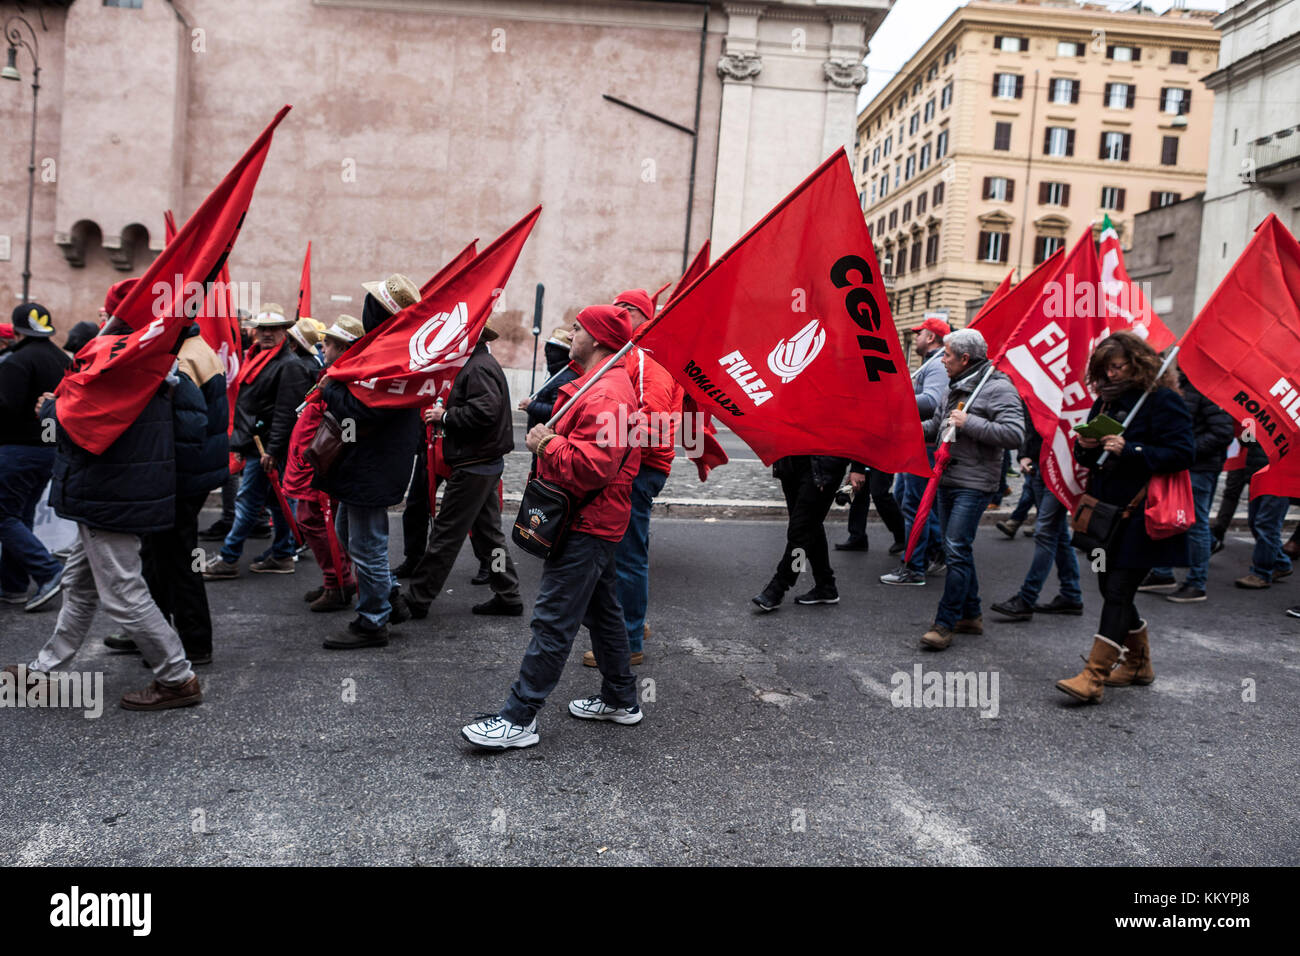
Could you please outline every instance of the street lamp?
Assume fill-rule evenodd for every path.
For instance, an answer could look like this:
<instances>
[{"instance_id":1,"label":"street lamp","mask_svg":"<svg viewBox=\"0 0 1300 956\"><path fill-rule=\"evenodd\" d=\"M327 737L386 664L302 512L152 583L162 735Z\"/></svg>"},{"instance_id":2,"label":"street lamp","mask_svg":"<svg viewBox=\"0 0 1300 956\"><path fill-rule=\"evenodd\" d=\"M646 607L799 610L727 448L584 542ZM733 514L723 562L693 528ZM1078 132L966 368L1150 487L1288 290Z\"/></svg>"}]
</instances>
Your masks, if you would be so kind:
<instances>
[{"instance_id":1,"label":"street lamp","mask_svg":"<svg viewBox=\"0 0 1300 956\"><path fill-rule=\"evenodd\" d=\"M28 171L29 181L23 278L23 302L29 301L30 268L34 187L37 108L40 69L36 34L29 22L21 16L13 15L5 22L4 33L8 45L6 66L0 72L0 78L20 82L21 76L16 65L18 47L26 49L31 57L33 64L33 87L32 128ZM26 27L26 37L19 27Z\"/></svg>"}]
</instances>

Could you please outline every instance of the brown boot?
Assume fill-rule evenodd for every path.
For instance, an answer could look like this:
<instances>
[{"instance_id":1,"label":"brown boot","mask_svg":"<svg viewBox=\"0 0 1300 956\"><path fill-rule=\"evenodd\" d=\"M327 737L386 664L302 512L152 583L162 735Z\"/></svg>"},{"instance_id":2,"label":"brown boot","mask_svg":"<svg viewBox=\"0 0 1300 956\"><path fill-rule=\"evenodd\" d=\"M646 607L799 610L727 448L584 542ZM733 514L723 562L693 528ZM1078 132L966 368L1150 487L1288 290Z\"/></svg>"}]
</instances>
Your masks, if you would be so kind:
<instances>
[{"instance_id":1,"label":"brown boot","mask_svg":"<svg viewBox=\"0 0 1300 956\"><path fill-rule=\"evenodd\" d=\"M311 612L330 612L351 609L351 601L347 599L341 589L325 589L319 597L311 603L310 608Z\"/></svg>"},{"instance_id":2,"label":"brown boot","mask_svg":"<svg viewBox=\"0 0 1300 956\"><path fill-rule=\"evenodd\" d=\"M597 664L593 651L586 651L583 657L583 665L589 667L596 668ZM644 652L631 652L629 662L631 666L638 666L642 664L644 660Z\"/></svg>"},{"instance_id":3,"label":"brown boot","mask_svg":"<svg viewBox=\"0 0 1300 956\"><path fill-rule=\"evenodd\" d=\"M983 635L984 631L982 619L982 615L976 617L963 619L956 621L953 627L953 632L960 634Z\"/></svg>"},{"instance_id":4,"label":"brown boot","mask_svg":"<svg viewBox=\"0 0 1300 956\"><path fill-rule=\"evenodd\" d=\"M1154 680L1154 673L1150 658L1147 622L1142 621L1138 629L1129 631L1125 643L1126 654L1105 679L1106 686L1150 685Z\"/></svg>"},{"instance_id":5,"label":"brown boot","mask_svg":"<svg viewBox=\"0 0 1300 956\"><path fill-rule=\"evenodd\" d=\"M1058 689L1081 701L1088 702L1101 702L1105 680L1124 650L1112 641L1097 634L1085 667L1076 677L1066 680L1060 680L1055 684Z\"/></svg>"},{"instance_id":6,"label":"brown boot","mask_svg":"<svg viewBox=\"0 0 1300 956\"><path fill-rule=\"evenodd\" d=\"M180 686L170 687L154 681L149 687L141 691L124 694L121 700L121 707L130 710L160 710L195 705L201 702L202 694L197 677L193 676Z\"/></svg>"}]
</instances>

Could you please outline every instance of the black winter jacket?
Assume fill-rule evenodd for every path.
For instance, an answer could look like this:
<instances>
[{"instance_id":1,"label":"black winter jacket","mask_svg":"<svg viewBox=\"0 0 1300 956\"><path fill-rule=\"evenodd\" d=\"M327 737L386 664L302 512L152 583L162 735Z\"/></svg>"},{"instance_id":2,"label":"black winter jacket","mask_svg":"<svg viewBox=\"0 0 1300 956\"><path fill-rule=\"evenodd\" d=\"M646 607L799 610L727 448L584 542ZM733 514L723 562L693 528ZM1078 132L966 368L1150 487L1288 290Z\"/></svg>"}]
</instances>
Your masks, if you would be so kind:
<instances>
[{"instance_id":1,"label":"black winter jacket","mask_svg":"<svg viewBox=\"0 0 1300 956\"><path fill-rule=\"evenodd\" d=\"M1195 440L1195 458L1190 471L1217 474L1221 472L1226 461L1227 451L1234 437L1234 422L1227 412L1210 401L1180 372L1182 398L1192 417Z\"/></svg>"},{"instance_id":2,"label":"black winter jacket","mask_svg":"<svg viewBox=\"0 0 1300 956\"><path fill-rule=\"evenodd\" d=\"M176 387L164 382L137 418L102 455L96 456L76 445L59 426L50 500L54 511L61 517L98 529L123 533L144 534L166 530L174 526L176 483L175 449L177 438L187 443L201 442L207 417L193 408L194 395L178 404L173 400L174 390L198 389L182 379ZM57 418L57 401L46 401L41 416Z\"/></svg>"},{"instance_id":3,"label":"black winter jacket","mask_svg":"<svg viewBox=\"0 0 1300 956\"><path fill-rule=\"evenodd\" d=\"M487 344L480 340L464 366L457 373L447 400L443 424L442 454L447 465L453 468L496 461L513 449L513 426L508 385L500 365L488 350Z\"/></svg>"},{"instance_id":4,"label":"black winter jacket","mask_svg":"<svg viewBox=\"0 0 1300 956\"><path fill-rule=\"evenodd\" d=\"M42 445L41 426L35 410L35 405L41 394L54 391L71 362L69 355L47 338L24 336L5 353L5 359L0 365L0 445Z\"/></svg>"},{"instance_id":5,"label":"black winter jacket","mask_svg":"<svg viewBox=\"0 0 1300 956\"><path fill-rule=\"evenodd\" d=\"M315 380L315 375L309 371L305 361L295 354L286 339L278 354L260 372L251 384L245 383L238 391L233 429L230 438L230 449L246 457L255 457L257 453L254 436L260 436L268 453L282 465L287 457L291 432L297 420L297 410Z\"/></svg>"},{"instance_id":6,"label":"black winter jacket","mask_svg":"<svg viewBox=\"0 0 1300 956\"><path fill-rule=\"evenodd\" d=\"M181 381L188 387L177 389L175 396L178 417L183 413L202 414L205 425L202 435L195 440L177 430L176 441L177 496L191 498L206 494L221 485L229 474L229 442L228 438L229 414L225 374L219 371L220 361L199 335L199 327L195 324L189 327L183 340L179 356Z\"/></svg>"},{"instance_id":7,"label":"black winter jacket","mask_svg":"<svg viewBox=\"0 0 1300 956\"><path fill-rule=\"evenodd\" d=\"M1095 465L1102 452L1101 447L1086 448L1076 443L1075 456L1079 463L1090 469L1088 492L1104 502L1126 506L1154 474L1179 472L1190 467L1195 457L1195 442L1191 414L1178 394L1168 388L1158 388L1151 393L1124 432L1125 448L1119 456L1111 455L1100 469ZM1107 556L1108 568L1138 569L1168 566L1186 566L1189 560L1185 534L1154 541L1145 533L1144 504L1139 504L1119 532ZM1103 412L1118 421L1123 421L1143 392L1134 387L1109 404L1099 399L1090 410L1088 421Z\"/></svg>"},{"instance_id":8,"label":"black winter jacket","mask_svg":"<svg viewBox=\"0 0 1300 956\"><path fill-rule=\"evenodd\" d=\"M401 501L408 487L423 427L417 409L370 408L356 398L345 385L333 380L326 380L322 392L326 407L341 423L351 420L355 428L355 441L345 443L328 475L315 474L312 486L347 504L359 507L387 507ZM363 327L367 333L388 319L388 315L370 294L366 296L363 314Z\"/></svg>"},{"instance_id":9,"label":"black winter jacket","mask_svg":"<svg viewBox=\"0 0 1300 956\"><path fill-rule=\"evenodd\" d=\"M775 461L772 468L773 476L779 480L801 476L806 471L806 475L821 492L832 488L838 490L843 481L846 468L850 463L848 459L830 456L787 456Z\"/></svg>"}]
</instances>

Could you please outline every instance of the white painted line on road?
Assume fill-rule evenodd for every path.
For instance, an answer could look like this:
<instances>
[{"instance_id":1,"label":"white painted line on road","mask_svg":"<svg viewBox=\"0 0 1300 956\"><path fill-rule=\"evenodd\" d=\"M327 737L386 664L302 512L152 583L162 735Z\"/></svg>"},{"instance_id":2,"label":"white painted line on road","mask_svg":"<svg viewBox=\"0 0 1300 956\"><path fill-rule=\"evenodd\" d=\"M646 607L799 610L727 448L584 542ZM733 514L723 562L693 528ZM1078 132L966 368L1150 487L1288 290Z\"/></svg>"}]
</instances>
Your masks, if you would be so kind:
<instances>
[{"instance_id":1,"label":"white painted line on road","mask_svg":"<svg viewBox=\"0 0 1300 956\"><path fill-rule=\"evenodd\" d=\"M892 809L903 820L906 835L921 852L937 856L940 864L958 866L991 866L997 863L972 841L969 835L970 828L960 825L922 798L920 794L896 777L883 779L883 788Z\"/></svg>"}]
</instances>

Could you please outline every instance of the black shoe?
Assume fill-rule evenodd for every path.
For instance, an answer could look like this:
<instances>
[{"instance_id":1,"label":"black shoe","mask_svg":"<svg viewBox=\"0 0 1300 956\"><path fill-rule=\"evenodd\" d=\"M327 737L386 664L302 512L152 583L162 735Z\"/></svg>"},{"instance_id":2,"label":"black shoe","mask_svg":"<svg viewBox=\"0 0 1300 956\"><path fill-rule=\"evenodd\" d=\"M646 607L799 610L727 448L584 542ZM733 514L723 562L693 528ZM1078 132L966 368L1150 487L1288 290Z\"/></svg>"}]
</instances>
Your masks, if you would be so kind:
<instances>
[{"instance_id":1,"label":"black shoe","mask_svg":"<svg viewBox=\"0 0 1300 956\"><path fill-rule=\"evenodd\" d=\"M1215 554L1223 550L1224 546L1224 541L1222 537L1212 537L1211 554Z\"/></svg>"},{"instance_id":2,"label":"black shoe","mask_svg":"<svg viewBox=\"0 0 1300 956\"><path fill-rule=\"evenodd\" d=\"M1033 610L1038 613L1057 614L1063 614L1077 616L1081 616L1083 612L1083 604L1069 601L1062 596L1058 594L1049 604L1035 604Z\"/></svg>"},{"instance_id":3,"label":"black shoe","mask_svg":"<svg viewBox=\"0 0 1300 956\"><path fill-rule=\"evenodd\" d=\"M323 596L325 588L323 586L312 589L304 594L304 601L308 603L313 603Z\"/></svg>"},{"instance_id":4,"label":"black shoe","mask_svg":"<svg viewBox=\"0 0 1300 956\"><path fill-rule=\"evenodd\" d=\"M123 653L140 653L139 649L133 640L121 634L113 634L108 636L104 640L105 646L116 652Z\"/></svg>"},{"instance_id":5,"label":"black shoe","mask_svg":"<svg viewBox=\"0 0 1300 956\"><path fill-rule=\"evenodd\" d=\"M865 552L869 550L869 544L867 538L850 537L846 541L834 544L835 551L858 551Z\"/></svg>"},{"instance_id":6,"label":"black shoe","mask_svg":"<svg viewBox=\"0 0 1300 956\"><path fill-rule=\"evenodd\" d=\"M391 571L392 575L397 578L410 578L418 560L407 557L395 568Z\"/></svg>"},{"instance_id":7,"label":"black shoe","mask_svg":"<svg viewBox=\"0 0 1300 956\"><path fill-rule=\"evenodd\" d=\"M219 540L224 541L232 526L232 523L224 519L219 519L206 529L202 530L197 534L200 540L214 541Z\"/></svg>"},{"instance_id":8,"label":"black shoe","mask_svg":"<svg viewBox=\"0 0 1300 956\"><path fill-rule=\"evenodd\" d=\"M1024 600L1018 592L1016 595L1005 601L991 605L991 610L1012 620L1019 621L1028 621L1032 619L1035 608Z\"/></svg>"},{"instance_id":9,"label":"black shoe","mask_svg":"<svg viewBox=\"0 0 1300 956\"><path fill-rule=\"evenodd\" d=\"M272 526L269 524L261 524L253 527L248 534L249 538L265 539L272 537Z\"/></svg>"},{"instance_id":10,"label":"black shoe","mask_svg":"<svg viewBox=\"0 0 1300 956\"><path fill-rule=\"evenodd\" d=\"M490 568L481 566L477 574L471 579L470 584L476 586L482 586L490 583L492 573Z\"/></svg>"},{"instance_id":11,"label":"black shoe","mask_svg":"<svg viewBox=\"0 0 1300 956\"><path fill-rule=\"evenodd\" d=\"M888 550L888 552L891 556L901 554L906 550L907 544L906 540L895 540Z\"/></svg>"},{"instance_id":12,"label":"black shoe","mask_svg":"<svg viewBox=\"0 0 1300 956\"><path fill-rule=\"evenodd\" d=\"M996 529L1012 540L1024 522L1008 518L995 524Z\"/></svg>"},{"instance_id":13,"label":"black shoe","mask_svg":"<svg viewBox=\"0 0 1300 956\"><path fill-rule=\"evenodd\" d=\"M427 618L430 605L417 603L411 599L409 595L401 595L400 598L404 612L410 619L423 620Z\"/></svg>"},{"instance_id":14,"label":"black shoe","mask_svg":"<svg viewBox=\"0 0 1300 956\"><path fill-rule=\"evenodd\" d=\"M369 647L382 647L388 644L389 632L388 625L384 624L377 627L359 616L354 621L350 622L345 633L329 637L322 643L325 649L357 649Z\"/></svg>"},{"instance_id":15,"label":"black shoe","mask_svg":"<svg viewBox=\"0 0 1300 956\"><path fill-rule=\"evenodd\" d=\"M824 586L818 585L808 592L796 597L795 602L801 605L838 604L840 599L837 590L834 586Z\"/></svg>"},{"instance_id":16,"label":"black shoe","mask_svg":"<svg viewBox=\"0 0 1300 956\"><path fill-rule=\"evenodd\" d=\"M499 595L494 595L490 600L473 606L472 613L479 615L508 616L521 616L523 612L523 603L515 604L509 603Z\"/></svg>"},{"instance_id":17,"label":"black shoe","mask_svg":"<svg viewBox=\"0 0 1300 956\"><path fill-rule=\"evenodd\" d=\"M776 610L782 602L785 591L786 590L774 581L768 584L760 594L752 598L752 602L760 608L764 613Z\"/></svg>"},{"instance_id":18,"label":"black shoe","mask_svg":"<svg viewBox=\"0 0 1300 956\"><path fill-rule=\"evenodd\" d=\"M204 651L196 651L192 653L188 651L186 653L191 666L204 666L211 665L213 659L211 649Z\"/></svg>"},{"instance_id":19,"label":"black shoe","mask_svg":"<svg viewBox=\"0 0 1300 956\"><path fill-rule=\"evenodd\" d=\"M394 587L390 592L390 615L388 623L392 625L400 624L410 619L411 615L405 596L401 594L400 588Z\"/></svg>"},{"instance_id":20,"label":"black shoe","mask_svg":"<svg viewBox=\"0 0 1300 956\"><path fill-rule=\"evenodd\" d=\"M1177 582L1173 575L1160 575L1153 571L1146 576L1138 587L1138 591L1143 592L1151 592L1171 590L1176 586Z\"/></svg>"},{"instance_id":21,"label":"black shoe","mask_svg":"<svg viewBox=\"0 0 1300 956\"><path fill-rule=\"evenodd\" d=\"M932 560L927 566L925 572L926 576L936 576L946 574L948 569L946 563L946 558L941 554Z\"/></svg>"},{"instance_id":22,"label":"black shoe","mask_svg":"<svg viewBox=\"0 0 1300 956\"><path fill-rule=\"evenodd\" d=\"M1174 603L1192 603L1205 601L1207 598L1206 593L1203 589L1195 588L1184 582L1175 592L1166 595L1167 600Z\"/></svg>"}]
</instances>

